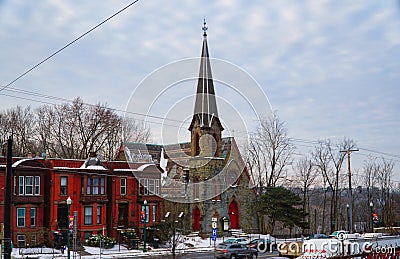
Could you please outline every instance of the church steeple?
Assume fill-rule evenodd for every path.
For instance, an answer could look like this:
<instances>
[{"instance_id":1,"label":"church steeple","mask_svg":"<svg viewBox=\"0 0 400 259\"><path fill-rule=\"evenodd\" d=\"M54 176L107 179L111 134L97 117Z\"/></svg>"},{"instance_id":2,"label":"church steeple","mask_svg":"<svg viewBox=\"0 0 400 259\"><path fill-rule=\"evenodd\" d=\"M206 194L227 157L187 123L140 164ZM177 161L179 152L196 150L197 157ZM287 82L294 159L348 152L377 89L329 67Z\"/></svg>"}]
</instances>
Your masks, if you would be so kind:
<instances>
[{"instance_id":1,"label":"church steeple","mask_svg":"<svg viewBox=\"0 0 400 259\"><path fill-rule=\"evenodd\" d=\"M218 117L217 105L213 81L207 41L207 34L206 32L208 28L204 19L202 30L203 30L203 41L197 86L193 117L189 129L191 131L192 139L192 155L195 156L200 154L200 138L207 134L211 135L215 141L214 156L219 156L220 154L221 133L223 129Z\"/></svg>"}]
</instances>

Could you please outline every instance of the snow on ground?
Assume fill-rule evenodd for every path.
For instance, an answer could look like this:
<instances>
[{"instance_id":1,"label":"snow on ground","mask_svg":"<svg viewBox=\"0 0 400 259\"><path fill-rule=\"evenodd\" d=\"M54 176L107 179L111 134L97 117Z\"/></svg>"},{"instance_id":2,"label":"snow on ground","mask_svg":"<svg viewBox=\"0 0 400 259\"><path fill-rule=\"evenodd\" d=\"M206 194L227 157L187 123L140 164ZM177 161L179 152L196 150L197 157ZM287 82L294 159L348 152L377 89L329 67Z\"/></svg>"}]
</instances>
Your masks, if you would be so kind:
<instances>
[{"instance_id":1,"label":"snow on ground","mask_svg":"<svg viewBox=\"0 0 400 259\"><path fill-rule=\"evenodd\" d=\"M135 255L162 255L171 253L171 248L154 248L151 246L147 247L148 252L144 252L141 250L128 250L125 246L116 244L113 248L107 249L102 249L95 247L84 246L85 252L82 256L71 251L70 258L96 259L102 258L106 259L117 258L130 258ZM13 248L12 258L22 258L20 259L33 258L47 259L58 258L67 258L67 250L62 253L59 249L47 248ZM213 250L215 246L227 239L228 237L218 238L215 242L208 238L207 239L203 239L197 236L192 237L187 236L183 237L183 242L179 243L176 250L178 254L182 251L206 251ZM275 238L265 235L253 234L255 235L248 236L248 239L263 238L268 238L275 242Z\"/></svg>"},{"instance_id":2,"label":"snow on ground","mask_svg":"<svg viewBox=\"0 0 400 259\"><path fill-rule=\"evenodd\" d=\"M128 250L125 246L116 244L113 248L107 249L102 249L95 247L84 246L85 251L85 255L79 256L79 254L75 252L75 258L72 250L69 258L97 259L102 258L108 259L111 258L130 258L134 255L159 255L171 253L171 248L158 248L156 249L151 246L147 246L147 252L143 252L142 250ZM44 248L13 248L12 258L19 258L23 259L30 258L39 258L43 259L60 258L66 258L67 254L67 251L62 252L57 249L42 247ZM185 237L185 244L179 244L176 250L178 254L182 250L208 251L213 249L213 242L210 242L210 239L203 240L199 237ZM216 243L222 242L223 241L218 239Z\"/></svg>"}]
</instances>

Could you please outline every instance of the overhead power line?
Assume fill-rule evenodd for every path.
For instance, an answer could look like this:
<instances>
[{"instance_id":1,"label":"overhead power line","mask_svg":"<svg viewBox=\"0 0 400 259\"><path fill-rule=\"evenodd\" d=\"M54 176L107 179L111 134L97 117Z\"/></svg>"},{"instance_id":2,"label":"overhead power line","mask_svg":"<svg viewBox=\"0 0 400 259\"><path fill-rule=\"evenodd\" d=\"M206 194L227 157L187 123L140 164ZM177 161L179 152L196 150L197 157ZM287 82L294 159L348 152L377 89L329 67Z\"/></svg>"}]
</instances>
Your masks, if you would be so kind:
<instances>
[{"instance_id":1,"label":"overhead power line","mask_svg":"<svg viewBox=\"0 0 400 259\"><path fill-rule=\"evenodd\" d=\"M146 121L147 123L180 128L181 126L181 121L168 118L161 116L156 116L154 115L137 113L119 109L102 106L103 108L108 109L112 111L125 113L135 115L141 116L147 119L136 119L142 122ZM10 87L4 90L27 95L34 97L37 97L59 101L68 102L72 103L74 101L72 100L60 97L48 95L36 92L29 91L12 87ZM311 140L307 139L295 138L291 137L290 139L294 142L298 144L295 145L304 147L311 148L320 143L320 140ZM365 151L378 154L385 156L393 157L392 161L400 162L400 155L370 149L366 148L359 147L360 151ZM55 105L55 103L24 97L9 94L1 93L0 94L1 95L19 99L27 100L44 104ZM248 137L248 134L254 134L257 132L247 132L236 130L235 133L236 137ZM170 124L166 124L165 121L178 122L177 125ZM91 106L95 106L97 105L83 102L84 105ZM159 122L148 120L148 118L156 119L157 120L162 120ZM361 152L357 155L369 156Z\"/></svg>"},{"instance_id":2,"label":"overhead power line","mask_svg":"<svg viewBox=\"0 0 400 259\"><path fill-rule=\"evenodd\" d=\"M44 59L32 67L4 86L0 89L0 92L7 88L14 83L47 61L56 55L76 42L102 25L110 20L119 14L138 2L140 0L135 0L109 17L90 29L72 41L67 44Z\"/></svg>"}]
</instances>

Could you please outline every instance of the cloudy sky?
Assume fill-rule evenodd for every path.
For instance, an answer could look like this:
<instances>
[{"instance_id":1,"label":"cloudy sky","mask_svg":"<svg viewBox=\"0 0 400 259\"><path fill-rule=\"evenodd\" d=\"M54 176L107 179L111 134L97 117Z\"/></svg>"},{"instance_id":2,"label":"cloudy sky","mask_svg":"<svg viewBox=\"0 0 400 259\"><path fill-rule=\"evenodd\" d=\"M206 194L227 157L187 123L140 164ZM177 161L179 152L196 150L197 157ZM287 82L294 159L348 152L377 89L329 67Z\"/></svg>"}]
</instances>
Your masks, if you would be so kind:
<instances>
[{"instance_id":1,"label":"cloudy sky","mask_svg":"<svg viewBox=\"0 0 400 259\"><path fill-rule=\"evenodd\" d=\"M80 95L86 103L106 103L113 108L124 110L133 91L144 78L160 67L175 61L200 56L203 18L207 19L209 51L212 57L228 61L240 67L252 76L263 89L273 109L276 110L299 147L306 148L316 140L329 138L336 141L346 137L356 141L361 151L354 153L355 167L361 168L368 154L393 159L400 165L399 111L400 107L400 2L392 0L362 0L358 1L336 0L307 0L301 1L277 0L263 1L228 0L218 1L141 0L134 4L14 82L21 75L34 66L132 2L124 0L118 1L103 0L37 1L1 0L0 5L0 83L2 87L10 85L0 92L0 109L6 109L18 105L36 107L44 103L61 103L52 97L72 99ZM39 97L37 93L52 96L47 98ZM216 88L217 95L224 96ZM153 98L153 93L149 92L149 98Z\"/></svg>"}]
</instances>

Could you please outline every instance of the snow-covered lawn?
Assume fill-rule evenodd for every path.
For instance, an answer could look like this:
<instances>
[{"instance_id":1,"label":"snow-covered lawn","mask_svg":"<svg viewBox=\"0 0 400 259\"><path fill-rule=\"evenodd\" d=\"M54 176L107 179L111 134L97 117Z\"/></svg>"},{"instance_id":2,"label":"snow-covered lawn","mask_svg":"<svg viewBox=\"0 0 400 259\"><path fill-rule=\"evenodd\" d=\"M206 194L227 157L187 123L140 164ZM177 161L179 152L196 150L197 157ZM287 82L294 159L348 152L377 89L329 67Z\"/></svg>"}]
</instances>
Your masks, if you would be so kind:
<instances>
[{"instance_id":1,"label":"snow-covered lawn","mask_svg":"<svg viewBox=\"0 0 400 259\"><path fill-rule=\"evenodd\" d=\"M70 258L98 259L101 258L107 259L114 258L128 258L134 255L142 255L146 254L151 255L159 255L171 253L171 248L158 248L156 249L151 246L147 246L147 251L146 253L141 250L128 250L125 246L116 244L113 248L107 249L102 249L95 247L84 246L85 251L85 255L79 256L79 254L71 251ZM63 258L67 258L67 250L63 253L59 250L51 248L14 248L12 254L12 258L41 258L39 259ZM185 236L182 242L177 245L176 252L179 253L184 250L201 251L206 251L213 250L215 245L216 246L228 237L222 238L218 238L215 242L210 239L202 239L198 236L192 237ZM262 235L253 235L248 239L261 238L268 238L269 236ZM143 247L139 247L139 249L143 249Z\"/></svg>"},{"instance_id":2,"label":"snow-covered lawn","mask_svg":"<svg viewBox=\"0 0 400 259\"><path fill-rule=\"evenodd\" d=\"M115 258L132 257L132 255L145 255L143 254L156 255L171 253L171 248L158 248L156 249L151 246L147 246L147 251L146 253L141 250L128 250L125 246L116 244L113 248L107 249L102 249L95 247L84 246L85 255L79 256L79 254L71 251L70 258L99 259L97 258ZM44 248L13 248L12 255L13 258L39 258L43 259L58 258L67 258L67 251L62 252L57 249L42 247ZM185 237L185 244L179 243L176 250L178 254L182 250L213 250L213 241L210 246L210 239L203 240L199 237ZM222 242L222 239L215 242ZM142 245L139 249L143 249Z\"/></svg>"}]
</instances>

